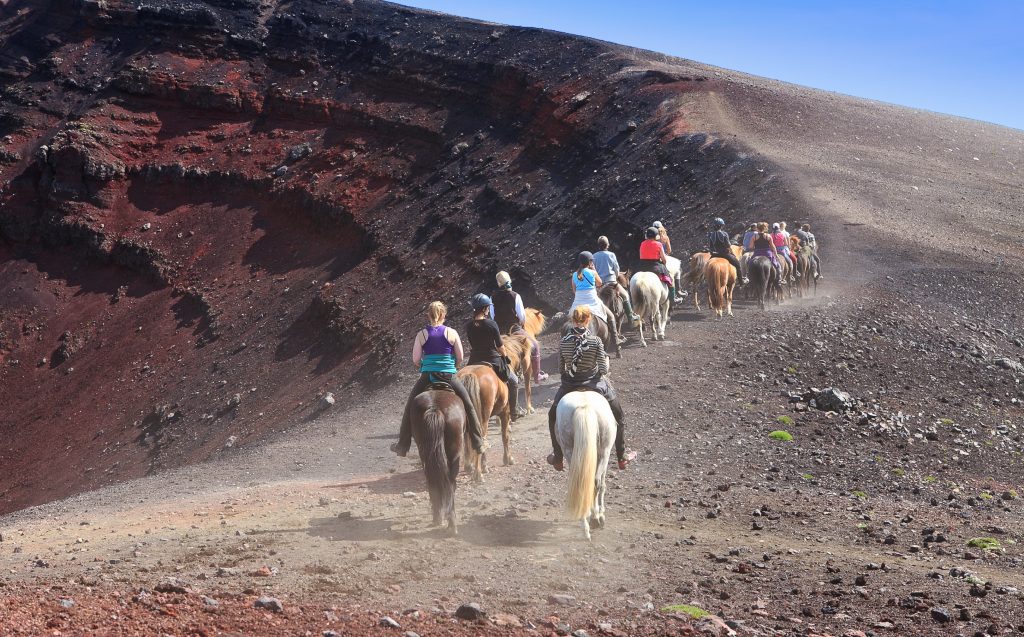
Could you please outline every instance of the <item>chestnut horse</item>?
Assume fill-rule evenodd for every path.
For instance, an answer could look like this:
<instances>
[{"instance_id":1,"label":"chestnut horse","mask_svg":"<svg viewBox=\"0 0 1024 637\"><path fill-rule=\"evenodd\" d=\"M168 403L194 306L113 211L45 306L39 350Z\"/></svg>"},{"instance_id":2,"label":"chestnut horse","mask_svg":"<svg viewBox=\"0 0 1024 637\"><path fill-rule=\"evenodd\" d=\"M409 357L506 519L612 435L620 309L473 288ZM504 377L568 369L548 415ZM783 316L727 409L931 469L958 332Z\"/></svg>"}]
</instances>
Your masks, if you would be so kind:
<instances>
[{"instance_id":1,"label":"chestnut horse","mask_svg":"<svg viewBox=\"0 0 1024 637\"><path fill-rule=\"evenodd\" d=\"M507 466L514 463L510 451L510 427L511 417L508 399L508 387L498 376L490 365L474 364L463 367L456 376L464 385L479 416L482 436L485 440L492 415L497 417L500 424L504 453L503 464ZM466 466L471 469L472 478L477 482L483 482L483 474L488 472L486 452L478 454L474 452L467 437L464 447Z\"/></svg>"},{"instance_id":2,"label":"chestnut horse","mask_svg":"<svg viewBox=\"0 0 1024 637\"><path fill-rule=\"evenodd\" d=\"M534 408L532 404L532 385L535 372L533 365L534 360L532 355L533 341L525 334L521 332L502 336L502 342L505 353L510 360L510 365L512 369L520 379L520 383L523 387L526 401L525 408L528 413L534 413Z\"/></svg>"},{"instance_id":3,"label":"chestnut horse","mask_svg":"<svg viewBox=\"0 0 1024 637\"><path fill-rule=\"evenodd\" d=\"M707 283L709 304L718 317L722 318L724 311L728 316L733 316L731 307L733 292L736 282L736 275L735 270L726 258L710 258L705 267L705 278Z\"/></svg>"},{"instance_id":4,"label":"chestnut horse","mask_svg":"<svg viewBox=\"0 0 1024 637\"><path fill-rule=\"evenodd\" d=\"M411 403L410 412L412 431L424 469L433 516L433 525L439 525L446 519L450 534L457 534L457 516L455 510L456 479L460 471L465 432L466 415L463 403L453 391L433 389L418 394Z\"/></svg>"}]
</instances>

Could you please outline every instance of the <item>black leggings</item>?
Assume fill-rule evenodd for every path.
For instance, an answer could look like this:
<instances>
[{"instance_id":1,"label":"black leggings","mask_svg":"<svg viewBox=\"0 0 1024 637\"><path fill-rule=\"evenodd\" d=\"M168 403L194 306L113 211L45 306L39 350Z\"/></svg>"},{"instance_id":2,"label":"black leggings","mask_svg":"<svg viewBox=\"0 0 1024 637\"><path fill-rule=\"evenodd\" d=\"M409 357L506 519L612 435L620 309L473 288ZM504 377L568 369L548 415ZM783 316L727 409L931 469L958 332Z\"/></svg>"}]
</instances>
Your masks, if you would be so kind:
<instances>
[{"instance_id":1,"label":"black leggings","mask_svg":"<svg viewBox=\"0 0 1024 637\"><path fill-rule=\"evenodd\" d=\"M410 392L404 411L400 428L398 448L406 451L410 448L412 439L410 411L411 402L419 394L428 389L434 380L448 383L463 402L467 413L467 429L474 440L481 440L481 434L479 420L472 403L470 396L461 381L454 374L431 372L433 373L422 373Z\"/></svg>"},{"instance_id":2,"label":"black leggings","mask_svg":"<svg viewBox=\"0 0 1024 637\"><path fill-rule=\"evenodd\" d=\"M615 448L617 459L622 461L625 451L624 436L625 418L619 401L613 391L611 399L606 392L599 389L592 389L603 395L607 399L617 425ZM555 430L557 406L562 398L568 393L577 389L562 385L554 397L553 403L548 413L549 432L553 450L556 461L562 461L563 453L556 436Z\"/></svg>"},{"instance_id":3,"label":"black leggings","mask_svg":"<svg viewBox=\"0 0 1024 637\"><path fill-rule=\"evenodd\" d=\"M742 272L740 264L736 256L731 251L728 253L712 253L710 258L722 258L727 260L735 268L736 272L737 280L742 279Z\"/></svg>"}]
</instances>

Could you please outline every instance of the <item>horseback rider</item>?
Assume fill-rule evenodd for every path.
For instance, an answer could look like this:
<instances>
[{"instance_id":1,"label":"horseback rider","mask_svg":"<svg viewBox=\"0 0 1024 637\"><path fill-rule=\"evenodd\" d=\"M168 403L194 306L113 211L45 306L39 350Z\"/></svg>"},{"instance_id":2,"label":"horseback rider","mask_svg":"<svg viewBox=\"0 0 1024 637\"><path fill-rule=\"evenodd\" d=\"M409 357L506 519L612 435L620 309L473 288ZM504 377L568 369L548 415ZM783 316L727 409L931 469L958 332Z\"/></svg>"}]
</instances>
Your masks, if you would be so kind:
<instances>
[{"instance_id":1,"label":"horseback rider","mask_svg":"<svg viewBox=\"0 0 1024 637\"><path fill-rule=\"evenodd\" d=\"M666 265L666 253L663 245L658 239L658 228L652 227L645 231L646 239L640 244L638 271L654 272L668 285L670 303L676 299L675 286Z\"/></svg>"},{"instance_id":2,"label":"horseback rider","mask_svg":"<svg viewBox=\"0 0 1024 637\"><path fill-rule=\"evenodd\" d=\"M609 250L610 244L608 238L604 236L600 236L597 241L599 251L594 254L594 262L596 271L603 282L602 286L612 286L623 302L627 314L632 322L637 322L640 318L633 310L629 293L621 288L618 282L618 276L622 273L615 253Z\"/></svg>"},{"instance_id":3,"label":"horseback rider","mask_svg":"<svg viewBox=\"0 0 1024 637\"><path fill-rule=\"evenodd\" d=\"M805 223L798 229L796 233L807 248L814 272L814 278L819 279L823 278L821 273L820 262L817 252L816 238L810 231L810 225Z\"/></svg>"},{"instance_id":4,"label":"horseback rider","mask_svg":"<svg viewBox=\"0 0 1024 637\"><path fill-rule=\"evenodd\" d=\"M722 218L715 218L712 222L713 229L708 236L708 243L711 258L722 258L727 260L734 267L736 274L736 279L744 284L749 283L749 280L743 276L740 264L735 255L732 251L730 239L728 233L724 230L725 222Z\"/></svg>"},{"instance_id":5,"label":"horseback rider","mask_svg":"<svg viewBox=\"0 0 1024 637\"><path fill-rule=\"evenodd\" d=\"M575 294L574 300L569 309L570 314L578 306L589 306L593 315L604 320L610 333L611 341L617 349L620 342L615 315L608 310L597 294L597 289L602 284L602 280L594 268L594 255L586 250L577 255L577 269L571 276L571 284Z\"/></svg>"},{"instance_id":6,"label":"horseback rider","mask_svg":"<svg viewBox=\"0 0 1024 637\"><path fill-rule=\"evenodd\" d=\"M471 349L468 364L485 364L491 366L497 376L508 385L508 403L512 421L516 421L523 414L517 410L518 388L518 379L511 367L505 352L498 323L488 317L493 311L493 304L491 298L479 292L473 296L470 302L474 313L473 319L466 324L466 333Z\"/></svg>"},{"instance_id":7,"label":"horseback rider","mask_svg":"<svg viewBox=\"0 0 1024 637\"><path fill-rule=\"evenodd\" d=\"M787 236L781 228L781 223L775 223L772 227L772 232L771 236L775 247L778 254L783 258L789 259L792 265L791 270L797 276L796 269L795 256L790 253L788 240Z\"/></svg>"},{"instance_id":8,"label":"horseback rider","mask_svg":"<svg viewBox=\"0 0 1024 637\"><path fill-rule=\"evenodd\" d=\"M768 257L776 271L777 279L781 285L785 285L782 276L783 272L777 249L775 247L773 237L768 231L768 224L764 222L757 224L758 231L752 242L754 249L751 258L762 257Z\"/></svg>"},{"instance_id":9,"label":"horseback rider","mask_svg":"<svg viewBox=\"0 0 1024 637\"><path fill-rule=\"evenodd\" d=\"M751 223L743 236L742 243L742 248L744 253L751 252L753 251L753 240L757 233L757 223Z\"/></svg>"},{"instance_id":10,"label":"horseback rider","mask_svg":"<svg viewBox=\"0 0 1024 637\"><path fill-rule=\"evenodd\" d=\"M572 328L561 340L559 347L559 364L561 383L548 414L549 429L553 452L546 460L558 471L564 470L562 450L556 438L555 427L558 402L570 391L581 390L597 391L606 398L616 420L617 428L615 447L619 470L625 470L629 459L625 450L624 438L625 418L615 391L608 378L608 360L601 340L589 334L588 327L592 316L589 306L575 307L571 314Z\"/></svg>"},{"instance_id":11,"label":"horseback rider","mask_svg":"<svg viewBox=\"0 0 1024 637\"><path fill-rule=\"evenodd\" d=\"M539 344L533 336L528 334L523 327L526 319L525 309L521 296L512 289L512 282L509 274L503 270L496 274L496 282L498 289L492 296L493 304L490 310L490 318L496 322L502 334L525 334L531 343L531 355L533 360L534 380L538 382L548 379L548 375L541 370L541 360Z\"/></svg>"},{"instance_id":12,"label":"horseback rider","mask_svg":"<svg viewBox=\"0 0 1024 637\"><path fill-rule=\"evenodd\" d=\"M462 364L464 357L463 346L458 333L453 329L444 325L447 309L441 301L434 301L427 307L428 326L416 333L413 346L412 362L420 370L420 376L409 395L401 422L399 440L391 446L391 450L403 457L407 455L412 441L410 406L413 399L436 382L450 386L463 402L467 417L467 429L473 449L479 453L484 452L479 419L467 390L456 376L457 366Z\"/></svg>"},{"instance_id":13,"label":"horseback rider","mask_svg":"<svg viewBox=\"0 0 1024 637\"><path fill-rule=\"evenodd\" d=\"M657 240L661 242L665 250L665 255L671 255L672 251L671 242L668 236L667 229L660 221L654 221L652 225L658 232Z\"/></svg>"}]
</instances>

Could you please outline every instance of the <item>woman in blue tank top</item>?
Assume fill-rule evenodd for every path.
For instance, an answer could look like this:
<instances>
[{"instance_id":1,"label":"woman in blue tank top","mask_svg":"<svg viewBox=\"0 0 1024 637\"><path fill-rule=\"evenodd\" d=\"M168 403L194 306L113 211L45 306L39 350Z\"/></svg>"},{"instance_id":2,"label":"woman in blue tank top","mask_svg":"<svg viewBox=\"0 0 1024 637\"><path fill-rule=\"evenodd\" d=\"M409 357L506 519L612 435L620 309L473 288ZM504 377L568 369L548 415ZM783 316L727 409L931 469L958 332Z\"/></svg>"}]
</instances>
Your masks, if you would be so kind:
<instances>
[{"instance_id":1,"label":"woman in blue tank top","mask_svg":"<svg viewBox=\"0 0 1024 637\"><path fill-rule=\"evenodd\" d=\"M412 360L421 373L408 398L400 427L399 441L390 448L400 456L406 456L411 446L412 436L409 409L412 400L434 383L441 382L449 384L465 405L467 416L467 428L473 448L479 453L483 452L483 443L478 416L468 393L462 383L456 377L457 366L462 363L464 356L461 340L456 331L444 325L447 309L441 301L434 301L427 307L429 325L418 332L414 341Z\"/></svg>"}]
</instances>

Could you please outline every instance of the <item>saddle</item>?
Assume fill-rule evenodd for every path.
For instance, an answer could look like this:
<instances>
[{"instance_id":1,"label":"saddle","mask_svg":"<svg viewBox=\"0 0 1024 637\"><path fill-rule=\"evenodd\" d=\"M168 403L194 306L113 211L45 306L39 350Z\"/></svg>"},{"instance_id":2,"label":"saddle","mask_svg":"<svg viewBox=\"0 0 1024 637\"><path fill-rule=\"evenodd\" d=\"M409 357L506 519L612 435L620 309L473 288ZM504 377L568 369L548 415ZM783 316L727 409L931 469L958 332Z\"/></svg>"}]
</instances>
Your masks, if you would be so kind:
<instances>
[{"instance_id":1,"label":"saddle","mask_svg":"<svg viewBox=\"0 0 1024 637\"><path fill-rule=\"evenodd\" d=\"M455 391L451 384L441 381L437 381L429 384L426 391L443 391L453 393L455 393Z\"/></svg>"}]
</instances>

